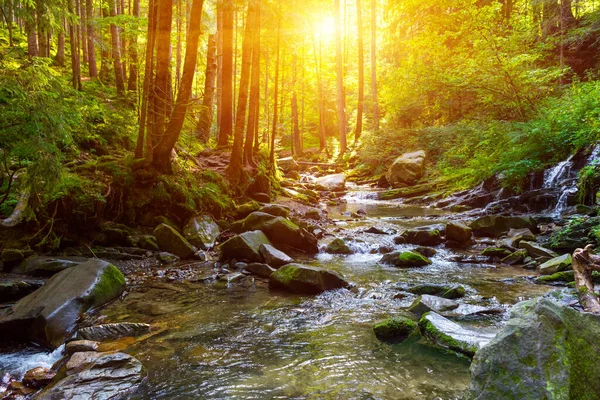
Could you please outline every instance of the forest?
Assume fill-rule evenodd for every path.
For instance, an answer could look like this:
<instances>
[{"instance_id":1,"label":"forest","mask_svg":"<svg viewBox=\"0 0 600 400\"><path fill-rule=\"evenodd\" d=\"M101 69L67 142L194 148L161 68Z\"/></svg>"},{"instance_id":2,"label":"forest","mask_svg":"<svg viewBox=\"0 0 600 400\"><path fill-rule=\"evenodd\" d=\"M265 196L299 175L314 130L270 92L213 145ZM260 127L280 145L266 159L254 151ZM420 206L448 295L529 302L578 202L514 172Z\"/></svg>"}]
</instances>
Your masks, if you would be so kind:
<instances>
[{"instance_id":1,"label":"forest","mask_svg":"<svg viewBox=\"0 0 600 400\"><path fill-rule=\"evenodd\" d=\"M593 253L600 240L600 1L590 0L113 0L0 0L0 399L170 398L409 399L595 399L599 397L600 327L600 256Z\"/></svg>"}]
</instances>

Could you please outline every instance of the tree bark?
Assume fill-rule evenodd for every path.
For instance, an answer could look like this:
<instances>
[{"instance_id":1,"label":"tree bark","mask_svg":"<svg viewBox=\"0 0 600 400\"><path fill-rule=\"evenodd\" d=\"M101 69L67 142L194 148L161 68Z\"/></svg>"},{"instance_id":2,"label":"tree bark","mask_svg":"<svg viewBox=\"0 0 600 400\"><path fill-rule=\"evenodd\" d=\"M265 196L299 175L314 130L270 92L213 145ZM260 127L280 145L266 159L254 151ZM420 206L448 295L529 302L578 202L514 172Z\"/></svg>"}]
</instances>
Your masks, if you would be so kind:
<instances>
[{"instance_id":1,"label":"tree bark","mask_svg":"<svg viewBox=\"0 0 600 400\"><path fill-rule=\"evenodd\" d=\"M297 156L302 156L302 146L300 134L299 123L298 104L296 92L294 92L292 96L291 103L292 114L293 136L294 150L295 150L293 154Z\"/></svg>"},{"instance_id":2,"label":"tree bark","mask_svg":"<svg viewBox=\"0 0 600 400\"><path fill-rule=\"evenodd\" d=\"M362 16L362 8L360 0L356 0L357 14L358 51L358 94L357 117L354 140L357 142L362 134L363 119L364 101L364 44Z\"/></svg>"},{"instance_id":3,"label":"tree bark","mask_svg":"<svg viewBox=\"0 0 600 400\"><path fill-rule=\"evenodd\" d=\"M337 108L338 126L340 149L340 158L345 153L347 148L346 127L345 97L342 56L341 19L340 0L334 0L335 12L335 26L336 48L336 65L337 87Z\"/></svg>"},{"instance_id":4,"label":"tree bark","mask_svg":"<svg viewBox=\"0 0 600 400\"><path fill-rule=\"evenodd\" d=\"M128 91L134 91L137 89L138 73L138 33L136 33L131 41L129 49L130 61L129 73L128 84ZM140 0L133 0L133 14L138 20L140 17Z\"/></svg>"},{"instance_id":5,"label":"tree bark","mask_svg":"<svg viewBox=\"0 0 600 400\"><path fill-rule=\"evenodd\" d=\"M223 147L228 145L228 139L232 136L233 120L233 12L231 0L223 0L222 8L223 24L223 38L221 82L222 91L221 108L221 116L219 128L218 146Z\"/></svg>"},{"instance_id":6,"label":"tree bark","mask_svg":"<svg viewBox=\"0 0 600 400\"><path fill-rule=\"evenodd\" d=\"M573 268L575 279L575 287L577 291L580 302L585 311L597 314L600 314L600 303L597 296L594 291L594 284L592 280L592 271L600 271L600 256L590 254L593 245L588 245L583 249L576 249L573 255Z\"/></svg>"},{"instance_id":7,"label":"tree bark","mask_svg":"<svg viewBox=\"0 0 600 400\"><path fill-rule=\"evenodd\" d=\"M270 163L270 172L274 175L276 171L275 164L275 141L278 128L278 105L279 79L280 57L281 22L281 0L279 0L277 33L276 40L276 62L274 86L274 98L272 130L270 145L270 155L269 159Z\"/></svg>"},{"instance_id":8,"label":"tree bark","mask_svg":"<svg viewBox=\"0 0 600 400\"><path fill-rule=\"evenodd\" d=\"M170 71L171 59L171 46L172 10L172 0L158 0L157 28L156 47L156 73L154 89L154 97L155 101L154 108L154 128L152 138L154 143L160 142L164 133L167 114L171 106L170 101L171 91L170 87L171 77Z\"/></svg>"},{"instance_id":9,"label":"tree bark","mask_svg":"<svg viewBox=\"0 0 600 400\"><path fill-rule=\"evenodd\" d=\"M243 162L246 167L251 168L255 168L256 164L253 157L253 147L256 143L258 127L260 100L260 72L261 40L260 36L261 24L261 7L260 0L255 0L257 1L255 18L253 30L252 59L252 68L250 88L249 107L249 111L243 157Z\"/></svg>"},{"instance_id":10,"label":"tree bark","mask_svg":"<svg viewBox=\"0 0 600 400\"><path fill-rule=\"evenodd\" d=\"M216 39L217 47L216 53L217 67L217 122L218 126L217 141L222 142L220 137L221 131L220 127L222 110L222 64L223 56L222 58L223 48L223 12L222 1L218 0L216 1L217 17L217 35Z\"/></svg>"},{"instance_id":11,"label":"tree bark","mask_svg":"<svg viewBox=\"0 0 600 400\"><path fill-rule=\"evenodd\" d=\"M95 50L95 39L96 37L94 27L92 23L93 19L93 0L86 0L86 10L87 36L88 58L88 65L90 78L98 78L98 73Z\"/></svg>"},{"instance_id":12,"label":"tree bark","mask_svg":"<svg viewBox=\"0 0 600 400\"><path fill-rule=\"evenodd\" d=\"M230 161L227 170L229 176L232 182L237 183L241 183L243 172L243 147L246 117L252 57L254 37L254 29L256 10L256 4L254 0L250 0L248 6L245 30L242 47L242 60L240 82L238 97L233 144Z\"/></svg>"},{"instance_id":13,"label":"tree bark","mask_svg":"<svg viewBox=\"0 0 600 400\"><path fill-rule=\"evenodd\" d=\"M84 64L86 64L89 62L89 58L88 49L89 49L88 42L87 25L88 27L87 17L87 13L86 0L77 0L77 7L80 19L79 22L81 34L82 59Z\"/></svg>"},{"instance_id":14,"label":"tree bark","mask_svg":"<svg viewBox=\"0 0 600 400\"><path fill-rule=\"evenodd\" d=\"M36 25L35 16L35 10L30 6L26 4L25 9L26 16L24 16L25 22L25 30L27 35L28 51L28 56L30 57L39 56L39 51L37 39Z\"/></svg>"},{"instance_id":15,"label":"tree bark","mask_svg":"<svg viewBox=\"0 0 600 400\"><path fill-rule=\"evenodd\" d=\"M99 36L101 61L99 76L100 81L107 83L110 79L110 59L109 61L110 55L109 47L106 43L107 36L111 35L110 34L110 27L105 31L101 31ZM109 13L105 7L100 7L100 15L104 18L108 17Z\"/></svg>"},{"instance_id":16,"label":"tree bark","mask_svg":"<svg viewBox=\"0 0 600 400\"><path fill-rule=\"evenodd\" d=\"M207 51L207 61L205 73L205 81L203 99L198 122L195 129L197 137L203 142L207 142L210 137L210 131L212 124L214 108L213 106L214 102L215 80L217 71L216 56L216 39L215 35L209 35Z\"/></svg>"},{"instance_id":17,"label":"tree bark","mask_svg":"<svg viewBox=\"0 0 600 400\"><path fill-rule=\"evenodd\" d=\"M46 58L49 57L49 46L47 34L47 24L44 18L42 4L37 3L36 11L37 17L36 16L37 25L37 30L38 52L38 56Z\"/></svg>"},{"instance_id":18,"label":"tree bark","mask_svg":"<svg viewBox=\"0 0 600 400\"><path fill-rule=\"evenodd\" d=\"M198 46L201 29L201 18L202 14L203 0L193 0L188 33L186 40L186 50L183 70L180 88L178 92L176 103L165 133L157 147L154 154L153 165L160 171L164 173L172 173L171 160L171 153L178 139L182 129L191 94L198 53Z\"/></svg>"},{"instance_id":19,"label":"tree bark","mask_svg":"<svg viewBox=\"0 0 600 400\"><path fill-rule=\"evenodd\" d=\"M55 62L61 67L65 65L65 21L63 17L60 28L57 35L57 52L55 58Z\"/></svg>"},{"instance_id":20,"label":"tree bark","mask_svg":"<svg viewBox=\"0 0 600 400\"><path fill-rule=\"evenodd\" d=\"M122 95L125 90L121 60L120 44L119 31L118 27L113 23L110 24L112 57L115 76L115 83L117 94ZM116 0L108 0L109 12L111 17L117 17Z\"/></svg>"},{"instance_id":21,"label":"tree bark","mask_svg":"<svg viewBox=\"0 0 600 400\"><path fill-rule=\"evenodd\" d=\"M379 131L380 120L378 100L377 81L377 73L376 50L377 28L377 15L376 0L372 0L371 7L371 91L373 107L373 125L374 131Z\"/></svg>"},{"instance_id":22,"label":"tree bark","mask_svg":"<svg viewBox=\"0 0 600 400\"><path fill-rule=\"evenodd\" d=\"M80 65L79 52L77 48L77 33L75 27L73 23L69 23L69 31L70 43L71 57L72 79L72 86L77 90L82 90L81 80ZM69 12L72 13L74 12L74 0L68 0L68 4Z\"/></svg>"}]
</instances>

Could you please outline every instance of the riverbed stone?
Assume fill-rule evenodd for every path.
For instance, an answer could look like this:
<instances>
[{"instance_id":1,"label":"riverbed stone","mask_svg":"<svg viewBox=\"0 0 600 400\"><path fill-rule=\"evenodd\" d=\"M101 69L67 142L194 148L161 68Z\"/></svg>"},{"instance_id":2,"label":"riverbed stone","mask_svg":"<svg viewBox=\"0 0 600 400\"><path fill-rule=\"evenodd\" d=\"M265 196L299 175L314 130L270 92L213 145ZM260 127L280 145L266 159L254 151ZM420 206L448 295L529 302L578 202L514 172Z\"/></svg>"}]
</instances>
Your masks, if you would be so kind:
<instances>
[{"instance_id":1,"label":"riverbed stone","mask_svg":"<svg viewBox=\"0 0 600 400\"><path fill-rule=\"evenodd\" d=\"M25 279L27 280L15 279L0 280L0 303L16 301L24 297L38 289L44 284L44 280Z\"/></svg>"},{"instance_id":2,"label":"riverbed stone","mask_svg":"<svg viewBox=\"0 0 600 400\"><path fill-rule=\"evenodd\" d=\"M473 357L477 351L489 343L495 335L493 333L481 332L464 328L460 325L434 312L428 312L422 316L419 322L419 327L422 334L438 346L452 350L465 355L469 357Z\"/></svg>"},{"instance_id":3,"label":"riverbed stone","mask_svg":"<svg viewBox=\"0 0 600 400\"><path fill-rule=\"evenodd\" d=\"M550 260L559 256L556 252L543 247L537 243L523 240L519 244L519 248L527 250L528 255L540 262L544 262Z\"/></svg>"},{"instance_id":4,"label":"riverbed stone","mask_svg":"<svg viewBox=\"0 0 600 400\"><path fill-rule=\"evenodd\" d=\"M446 225L445 234L447 240L460 244L467 244L471 242L472 238L472 229L463 222L450 222Z\"/></svg>"},{"instance_id":5,"label":"riverbed stone","mask_svg":"<svg viewBox=\"0 0 600 400\"><path fill-rule=\"evenodd\" d=\"M525 263L526 258L528 258L528 254L526 250L522 249L524 250L520 250L513 252L507 256L503 258L502 258L501 262L506 265L514 265L521 264ZM529 260L532 261L534 260Z\"/></svg>"},{"instance_id":6,"label":"riverbed stone","mask_svg":"<svg viewBox=\"0 0 600 400\"><path fill-rule=\"evenodd\" d=\"M567 269L571 266L572 262L572 258L571 254L565 254L547 261L540 265L539 268L540 275L551 275L555 273L563 271Z\"/></svg>"},{"instance_id":7,"label":"riverbed stone","mask_svg":"<svg viewBox=\"0 0 600 400\"><path fill-rule=\"evenodd\" d=\"M37 256L32 256L22 261L12 272L21 274L25 274L40 277L47 277L69 268L76 266L88 260L87 258L81 257L71 257L67 256L61 257Z\"/></svg>"},{"instance_id":8,"label":"riverbed stone","mask_svg":"<svg viewBox=\"0 0 600 400\"><path fill-rule=\"evenodd\" d=\"M300 264L287 264L271 274L269 280L269 287L273 289L280 289L299 294L318 294L325 291L348 287L349 284L342 275L334 271L327 270L320 268L307 266Z\"/></svg>"},{"instance_id":9,"label":"riverbed stone","mask_svg":"<svg viewBox=\"0 0 600 400\"><path fill-rule=\"evenodd\" d=\"M412 251L407 251L403 252L393 252L386 254L378 261L384 264L389 264L399 268L407 268L422 267L432 264L431 260L419 253Z\"/></svg>"},{"instance_id":10,"label":"riverbed stone","mask_svg":"<svg viewBox=\"0 0 600 400\"><path fill-rule=\"evenodd\" d=\"M413 294L420 295L429 295L436 296L448 299L455 299L464 297L466 294L465 288L461 285L430 284L422 284L414 286L408 288L407 291Z\"/></svg>"},{"instance_id":11,"label":"riverbed stone","mask_svg":"<svg viewBox=\"0 0 600 400\"><path fill-rule=\"evenodd\" d=\"M151 326L145 323L120 322L118 323L111 323L96 325L79 329L76 336L81 339L100 342L114 340L124 337L136 337L149 333Z\"/></svg>"},{"instance_id":12,"label":"riverbed stone","mask_svg":"<svg viewBox=\"0 0 600 400\"><path fill-rule=\"evenodd\" d=\"M30 388L35 389L39 389L49 384L54 377L56 376L56 372L44 367L36 367L26 372L22 380L23 384Z\"/></svg>"},{"instance_id":13,"label":"riverbed stone","mask_svg":"<svg viewBox=\"0 0 600 400\"><path fill-rule=\"evenodd\" d=\"M511 251L507 249L499 247L489 247L485 249L480 253L484 256L489 257L503 258L509 256L511 253Z\"/></svg>"},{"instance_id":14,"label":"riverbed stone","mask_svg":"<svg viewBox=\"0 0 600 400\"><path fill-rule=\"evenodd\" d=\"M600 316L587 313L582 313L545 297L522 302L513 307L509 320L502 330L493 338L489 344L478 351L471 366L470 398L479 400L524 399L596 399L600 389L600 345Z\"/></svg>"},{"instance_id":15,"label":"riverbed stone","mask_svg":"<svg viewBox=\"0 0 600 400\"><path fill-rule=\"evenodd\" d=\"M197 251L192 244L187 241L180 233L170 226L163 223L157 226L152 234L156 237L159 248L163 251L172 253L183 259L189 259L193 257Z\"/></svg>"},{"instance_id":16,"label":"riverbed stone","mask_svg":"<svg viewBox=\"0 0 600 400\"><path fill-rule=\"evenodd\" d=\"M4 262L5 263L10 263L22 260L26 257L26 252L20 249L8 248L6 248L1 251L0 256L0 261Z\"/></svg>"},{"instance_id":17,"label":"riverbed stone","mask_svg":"<svg viewBox=\"0 0 600 400\"><path fill-rule=\"evenodd\" d=\"M439 245L442 241L441 232L437 229L415 229L405 231L399 236L395 238L395 243L398 244L406 243L409 244L425 246L434 246Z\"/></svg>"},{"instance_id":18,"label":"riverbed stone","mask_svg":"<svg viewBox=\"0 0 600 400\"><path fill-rule=\"evenodd\" d=\"M416 248L413 251L418 253L428 258L432 257L438 253L436 249L429 247L424 246L420 246Z\"/></svg>"},{"instance_id":19,"label":"riverbed stone","mask_svg":"<svg viewBox=\"0 0 600 400\"><path fill-rule=\"evenodd\" d=\"M533 231L537 231L537 224L534 219L530 217L520 216L489 215L489 216L480 217L470 223L469 226L477 236L499 237L507 233L512 229L520 229L527 228Z\"/></svg>"},{"instance_id":20,"label":"riverbed stone","mask_svg":"<svg viewBox=\"0 0 600 400\"><path fill-rule=\"evenodd\" d=\"M455 309L459 307L459 303L456 302L450 299L424 294L415 299L414 301L408 309L411 312L420 317L424 314L430 311L441 312L447 311Z\"/></svg>"},{"instance_id":21,"label":"riverbed stone","mask_svg":"<svg viewBox=\"0 0 600 400\"><path fill-rule=\"evenodd\" d=\"M68 399L72 400L109 399L124 398L136 391L142 383L145 375L144 369L140 361L130 355L119 352L85 352L73 354L67 364L66 377L60 380L43 390L37 399L44 400Z\"/></svg>"},{"instance_id":22,"label":"riverbed stone","mask_svg":"<svg viewBox=\"0 0 600 400\"><path fill-rule=\"evenodd\" d=\"M398 187L404 185L412 185L422 178L425 172L425 165L426 153L422 150L403 154L397 158L389 168L385 176L388 184L394 187Z\"/></svg>"},{"instance_id":23,"label":"riverbed stone","mask_svg":"<svg viewBox=\"0 0 600 400\"><path fill-rule=\"evenodd\" d=\"M259 248L260 255L262 256L265 263L272 267L276 269L282 266L293 262L293 259L283 252L279 250L273 246L269 244L261 244Z\"/></svg>"},{"instance_id":24,"label":"riverbed stone","mask_svg":"<svg viewBox=\"0 0 600 400\"><path fill-rule=\"evenodd\" d=\"M184 227L183 234L187 241L201 250L209 250L213 248L217 239L220 234L220 229L218 225L210 215L204 214L191 218Z\"/></svg>"},{"instance_id":25,"label":"riverbed stone","mask_svg":"<svg viewBox=\"0 0 600 400\"><path fill-rule=\"evenodd\" d=\"M418 329L418 326L416 322L406 317L392 317L377 323L372 327L376 337L380 340L399 342L406 339Z\"/></svg>"},{"instance_id":26,"label":"riverbed stone","mask_svg":"<svg viewBox=\"0 0 600 400\"><path fill-rule=\"evenodd\" d=\"M340 173L338 174L328 175L321 177L316 180L315 185L318 190L329 191L333 191L337 192L344 191L346 187L346 177L344 173Z\"/></svg>"},{"instance_id":27,"label":"riverbed stone","mask_svg":"<svg viewBox=\"0 0 600 400\"><path fill-rule=\"evenodd\" d=\"M274 216L278 216L286 218L288 218L290 213L290 209L287 207L281 205L275 204L266 204L258 210L258 211L269 214Z\"/></svg>"},{"instance_id":28,"label":"riverbed stone","mask_svg":"<svg viewBox=\"0 0 600 400\"><path fill-rule=\"evenodd\" d=\"M284 246L311 254L316 254L318 251L318 241L315 236L286 218L282 217L277 217L266 213L258 212L253 212L243 220L235 222L231 227L231 230L236 233L260 230L276 245L280 246Z\"/></svg>"},{"instance_id":29,"label":"riverbed stone","mask_svg":"<svg viewBox=\"0 0 600 400\"><path fill-rule=\"evenodd\" d=\"M531 231L530 229L526 228L520 229L510 229L507 235L509 239L508 240L508 244L514 248L518 248L519 243L523 240L530 241L535 241L536 237Z\"/></svg>"},{"instance_id":30,"label":"riverbed stone","mask_svg":"<svg viewBox=\"0 0 600 400\"><path fill-rule=\"evenodd\" d=\"M138 246L143 249L151 251L158 251L159 249L156 239L153 235L141 235L138 241Z\"/></svg>"},{"instance_id":31,"label":"riverbed stone","mask_svg":"<svg viewBox=\"0 0 600 400\"><path fill-rule=\"evenodd\" d=\"M352 252L351 250L344 240L340 238L335 238L334 240L327 245L326 252L332 254L351 254Z\"/></svg>"},{"instance_id":32,"label":"riverbed stone","mask_svg":"<svg viewBox=\"0 0 600 400\"><path fill-rule=\"evenodd\" d=\"M247 260L251 262L263 262L263 258L260 252L260 245L270 245L271 243L265 234L259 230L255 231L249 231L233 237L220 245L219 248L221 255L221 260L225 261L233 259L243 260Z\"/></svg>"},{"instance_id":33,"label":"riverbed stone","mask_svg":"<svg viewBox=\"0 0 600 400\"><path fill-rule=\"evenodd\" d=\"M90 352L97 351L99 343L98 341L88 340L74 340L69 342L65 346L65 352L68 354L73 354L79 352Z\"/></svg>"},{"instance_id":34,"label":"riverbed stone","mask_svg":"<svg viewBox=\"0 0 600 400\"><path fill-rule=\"evenodd\" d=\"M19 301L15 305L0 316L0 333L3 337L18 340L31 340L48 347L55 348L64 342L76 328L77 321L85 311L102 305L120 296L125 288L125 279L122 273L113 265L101 260L93 259L74 267L62 271L50 278L44 286Z\"/></svg>"},{"instance_id":35,"label":"riverbed stone","mask_svg":"<svg viewBox=\"0 0 600 400\"><path fill-rule=\"evenodd\" d=\"M263 263L251 263L246 266L246 271L247 271L254 275L264 278L269 278L272 273L276 270L267 264Z\"/></svg>"}]
</instances>

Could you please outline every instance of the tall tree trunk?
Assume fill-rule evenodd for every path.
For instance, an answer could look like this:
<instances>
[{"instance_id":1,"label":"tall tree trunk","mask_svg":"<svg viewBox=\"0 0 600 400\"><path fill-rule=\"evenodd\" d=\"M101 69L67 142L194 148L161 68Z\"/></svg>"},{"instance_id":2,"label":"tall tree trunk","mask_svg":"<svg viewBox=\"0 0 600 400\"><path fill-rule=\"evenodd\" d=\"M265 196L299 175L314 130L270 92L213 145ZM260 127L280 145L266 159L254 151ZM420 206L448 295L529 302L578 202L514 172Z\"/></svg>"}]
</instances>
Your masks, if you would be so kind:
<instances>
[{"instance_id":1,"label":"tall tree trunk","mask_svg":"<svg viewBox=\"0 0 600 400\"><path fill-rule=\"evenodd\" d=\"M298 156L302 156L302 146L300 134L299 123L298 105L297 96L296 92L294 91L291 101L292 116L293 134L293 142L295 151L294 155Z\"/></svg>"},{"instance_id":2,"label":"tall tree trunk","mask_svg":"<svg viewBox=\"0 0 600 400\"><path fill-rule=\"evenodd\" d=\"M37 39L36 24L35 15L35 11L30 5L25 5L25 11L26 15L24 16L25 24L25 30L27 35L28 51L28 56L30 57L39 56L39 51Z\"/></svg>"},{"instance_id":3,"label":"tall tree trunk","mask_svg":"<svg viewBox=\"0 0 600 400\"><path fill-rule=\"evenodd\" d=\"M364 43L363 32L362 11L361 0L356 0L357 14L358 51L358 94L357 119L355 133L355 143L359 140L362 132L364 101Z\"/></svg>"},{"instance_id":4,"label":"tall tree trunk","mask_svg":"<svg viewBox=\"0 0 600 400\"><path fill-rule=\"evenodd\" d=\"M136 32L131 41L129 49L130 59L128 86L128 91L134 91L137 89L138 71L138 32ZM140 15L140 0L133 0L133 14L139 21Z\"/></svg>"},{"instance_id":5,"label":"tall tree trunk","mask_svg":"<svg viewBox=\"0 0 600 400\"><path fill-rule=\"evenodd\" d=\"M156 45L156 75L154 89L155 108L154 113L154 126L153 139L158 143L161 139L164 132L167 114L171 106L170 102L171 88L170 80L171 50L172 6L172 0L158 0L158 19Z\"/></svg>"},{"instance_id":6,"label":"tall tree trunk","mask_svg":"<svg viewBox=\"0 0 600 400\"><path fill-rule=\"evenodd\" d=\"M109 47L107 44L107 38L110 34L110 28L109 28L100 32L99 38L101 50L101 65L99 75L99 80L105 83L108 83L110 79L110 54ZM100 15L104 18L109 16L108 10L104 7L100 7Z\"/></svg>"},{"instance_id":7,"label":"tall tree trunk","mask_svg":"<svg viewBox=\"0 0 600 400\"><path fill-rule=\"evenodd\" d=\"M128 49L126 36L122 34L120 27L119 29L120 43L120 55L122 71L122 75L124 83L124 88L127 81L127 51ZM118 15L125 15L125 0L120 0L118 10Z\"/></svg>"},{"instance_id":8,"label":"tall tree trunk","mask_svg":"<svg viewBox=\"0 0 600 400\"><path fill-rule=\"evenodd\" d=\"M86 10L87 36L88 58L88 65L90 78L98 78L98 73L95 50L95 40L96 36L93 24L93 0L86 0Z\"/></svg>"},{"instance_id":9,"label":"tall tree trunk","mask_svg":"<svg viewBox=\"0 0 600 400\"><path fill-rule=\"evenodd\" d=\"M254 29L256 10L256 5L254 0L250 0L248 6L245 31L243 39L242 52L242 59L240 83L235 125L234 138L230 161L227 170L232 182L237 183L241 183L243 172L243 146L248 98L248 92L250 80L250 73L251 67L254 36L253 28Z\"/></svg>"},{"instance_id":10,"label":"tall tree trunk","mask_svg":"<svg viewBox=\"0 0 600 400\"><path fill-rule=\"evenodd\" d=\"M168 125L166 131L156 149L154 155L153 163L158 170L167 173L172 173L171 162L171 153L179 137L183 125L191 95L192 87L197 60L199 38L201 30L201 18L202 14L203 0L193 0L190 19L188 34L186 38L186 50L183 70L180 88L178 92L176 103Z\"/></svg>"},{"instance_id":11,"label":"tall tree trunk","mask_svg":"<svg viewBox=\"0 0 600 400\"><path fill-rule=\"evenodd\" d=\"M153 151L153 144L151 139L153 131L153 118L150 117L149 112L154 107L153 92L150 88L153 80L154 62L154 54L157 24L157 0L149 0L148 15L148 29L146 50L145 57L145 68L142 98L142 102L139 121L138 136L135 151L135 158L143 158L145 148L148 161L152 161Z\"/></svg>"},{"instance_id":12,"label":"tall tree trunk","mask_svg":"<svg viewBox=\"0 0 600 400\"><path fill-rule=\"evenodd\" d=\"M183 20L182 11L182 0L175 0L176 2L176 58L176 65L175 80L174 84L176 89L179 87L181 75L182 53L182 18Z\"/></svg>"},{"instance_id":13,"label":"tall tree trunk","mask_svg":"<svg viewBox=\"0 0 600 400\"><path fill-rule=\"evenodd\" d=\"M88 52L89 48L88 41L88 31L87 27L88 27L86 7L86 0L77 0L78 6L78 10L80 18L81 42L83 57L82 59L85 64L89 63L89 56Z\"/></svg>"},{"instance_id":14,"label":"tall tree trunk","mask_svg":"<svg viewBox=\"0 0 600 400\"><path fill-rule=\"evenodd\" d=\"M125 90L121 60L119 30L115 23L110 23L112 57L115 76L115 83L117 91L117 94L122 95ZM117 17L116 0L108 0L109 11L111 17Z\"/></svg>"},{"instance_id":15,"label":"tall tree trunk","mask_svg":"<svg viewBox=\"0 0 600 400\"><path fill-rule=\"evenodd\" d=\"M14 11L13 0L8 0L7 3L8 3L7 12L3 11L4 17L6 21L7 25L9 43L9 47L14 47L13 38L13 25Z\"/></svg>"},{"instance_id":16,"label":"tall tree trunk","mask_svg":"<svg viewBox=\"0 0 600 400\"><path fill-rule=\"evenodd\" d=\"M213 110L215 86L215 79L217 71L216 56L216 39L215 35L209 35L207 51L207 61L205 73L205 81L203 99L199 117L196 127L196 136L203 142L207 142L210 137L210 129L212 125L213 115L214 110Z\"/></svg>"},{"instance_id":17,"label":"tall tree trunk","mask_svg":"<svg viewBox=\"0 0 600 400\"><path fill-rule=\"evenodd\" d=\"M222 64L223 56L222 58L223 46L223 14L222 1L220 0L216 0L217 16L217 38L216 36L217 48L216 52L217 60L217 121L218 127L217 139L220 143L220 128L222 109Z\"/></svg>"},{"instance_id":18,"label":"tall tree trunk","mask_svg":"<svg viewBox=\"0 0 600 400\"><path fill-rule=\"evenodd\" d=\"M276 49L276 64L275 69L274 92L273 99L274 97L272 130L270 146L270 171L274 176L276 172L275 163L275 141L278 128L278 105L279 79L280 57L281 22L281 0L279 0L278 7L278 22L277 26Z\"/></svg>"},{"instance_id":19,"label":"tall tree trunk","mask_svg":"<svg viewBox=\"0 0 600 400\"><path fill-rule=\"evenodd\" d=\"M318 94L319 123L319 141L320 143L319 150L322 151L326 149L325 128L325 123L324 119L325 117L323 89L321 66L322 55L321 54L321 39L319 39L319 43L318 52L317 49L316 40L313 35L313 48L316 76L317 76Z\"/></svg>"},{"instance_id":20,"label":"tall tree trunk","mask_svg":"<svg viewBox=\"0 0 600 400\"><path fill-rule=\"evenodd\" d=\"M260 99L260 63L261 49L260 45L261 41L260 35L261 25L261 7L260 0L257 0L253 32L251 78L250 89L248 122L247 126L243 157L243 162L246 167L251 168L257 167L253 157L253 147L256 143L255 139L257 136L259 115Z\"/></svg>"},{"instance_id":21,"label":"tall tree trunk","mask_svg":"<svg viewBox=\"0 0 600 400\"><path fill-rule=\"evenodd\" d=\"M57 38L57 52L55 58L55 62L61 67L65 65L65 29L66 31L65 23L65 19L62 17L61 26L58 31Z\"/></svg>"},{"instance_id":22,"label":"tall tree trunk","mask_svg":"<svg viewBox=\"0 0 600 400\"><path fill-rule=\"evenodd\" d=\"M229 137L232 135L233 121L233 9L232 0L223 0L222 8L223 22L223 40L222 63L222 99L221 116L218 142L218 146L227 146Z\"/></svg>"},{"instance_id":23,"label":"tall tree trunk","mask_svg":"<svg viewBox=\"0 0 600 400\"><path fill-rule=\"evenodd\" d=\"M376 0L372 0L371 5L371 92L373 107L373 127L375 131L379 130L380 120L378 100L377 81L376 45L377 31L377 15Z\"/></svg>"},{"instance_id":24,"label":"tall tree trunk","mask_svg":"<svg viewBox=\"0 0 600 400\"><path fill-rule=\"evenodd\" d=\"M340 147L340 158L345 153L347 148L346 127L345 99L344 90L344 85L342 56L341 19L340 0L334 0L335 12L336 60L337 92L337 105L338 127Z\"/></svg>"},{"instance_id":25,"label":"tall tree trunk","mask_svg":"<svg viewBox=\"0 0 600 400\"><path fill-rule=\"evenodd\" d=\"M47 23L44 17L43 5L38 2L36 9L37 30L38 52L38 56L43 57L49 57L49 46L47 34Z\"/></svg>"},{"instance_id":26,"label":"tall tree trunk","mask_svg":"<svg viewBox=\"0 0 600 400\"><path fill-rule=\"evenodd\" d=\"M69 34L70 42L71 58L72 80L72 84L75 89L82 90L81 79L79 52L77 48L77 32L75 27L72 21L69 25ZM70 13L74 13L74 0L68 0L68 8Z\"/></svg>"}]
</instances>

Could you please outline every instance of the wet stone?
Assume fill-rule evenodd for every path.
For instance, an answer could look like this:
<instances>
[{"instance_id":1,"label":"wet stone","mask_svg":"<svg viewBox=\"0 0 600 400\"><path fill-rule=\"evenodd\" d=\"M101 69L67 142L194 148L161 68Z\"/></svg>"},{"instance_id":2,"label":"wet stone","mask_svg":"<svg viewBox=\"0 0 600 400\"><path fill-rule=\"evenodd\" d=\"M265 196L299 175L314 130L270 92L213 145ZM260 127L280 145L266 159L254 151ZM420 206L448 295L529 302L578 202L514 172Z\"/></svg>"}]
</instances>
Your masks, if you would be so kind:
<instances>
[{"instance_id":1,"label":"wet stone","mask_svg":"<svg viewBox=\"0 0 600 400\"><path fill-rule=\"evenodd\" d=\"M141 323L119 322L121 323L113 323L97 325L79 329L77 337L81 339L97 341L102 342L102 341L113 340L123 337L130 336L140 336L146 334L150 331L150 324Z\"/></svg>"},{"instance_id":2,"label":"wet stone","mask_svg":"<svg viewBox=\"0 0 600 400\"><path fill-rule=\"evenodd\" d=\"M53 371L47 368L40 367L36 367L26 372L23 379L23 384L30 388L35 389L41 388L45 386L56 376L56 372Z\"/></svg>"},{"instance_id":3,"label":"wet stone","mask_svg":"<svg viewBox=\"0 0 600 400\"><path fill-rule=\"evenodd\" d=\"M98 348L99 342L91 340L75 340L68 342L65 346L65 350L67 354L71 354L79 352L85 352L96 351Z\"/></svg>"}]
</instances>

